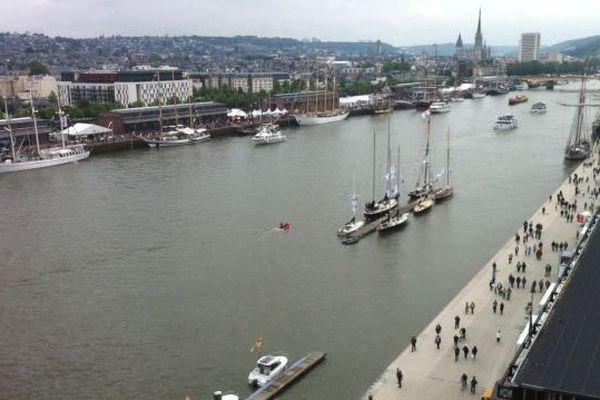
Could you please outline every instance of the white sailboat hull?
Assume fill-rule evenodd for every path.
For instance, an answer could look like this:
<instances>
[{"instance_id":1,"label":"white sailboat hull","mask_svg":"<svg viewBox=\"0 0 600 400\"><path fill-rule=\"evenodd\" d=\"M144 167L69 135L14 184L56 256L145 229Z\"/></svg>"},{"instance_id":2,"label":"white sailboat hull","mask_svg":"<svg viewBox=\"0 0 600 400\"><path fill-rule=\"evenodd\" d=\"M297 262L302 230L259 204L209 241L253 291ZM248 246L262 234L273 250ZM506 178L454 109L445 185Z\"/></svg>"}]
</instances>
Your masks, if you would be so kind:
<instances>
[{"instance_id":1,"label":"white sailboat hull","mask_svg":"<svg viewBox=\"0 0 600 400\"><path fill-rule=\"evenodd\" d=\"M204 141L210 139L210 134L199 136L192 138L181 139L175 140L158 140L144 139L144 140L148 147L154 148L159 147L172 147L176 146L189 145Z\"/></svg>"},{"instance_id":2,"label":"white sailboat hull","mask_svg":"<svg viewBox=\"0 0 600 400\"><path fill-rule=\"evenodd\" d=\"M349 113L344 111L343 113L329 116L309 115L304 114L300 115L296 115L295 118L298 124L302 126L307 125L314 125L330 123L337 122L343 120L348 117Z\"/></svg>"},{"instance_id":3,"label":"white sailboat hull","mask_svg":"<svg viewBox=\"0 0 600 400\"><path fill-rule=\"evenodd\" d=\"M82 160L87 159L90 154L88 150L83 153L69 156L52 158L35 160L28 161L6 162L0 164L0 173L16 172L20 171L36 169L60 165L76 162Z\"/></svg>"}]
</instances>

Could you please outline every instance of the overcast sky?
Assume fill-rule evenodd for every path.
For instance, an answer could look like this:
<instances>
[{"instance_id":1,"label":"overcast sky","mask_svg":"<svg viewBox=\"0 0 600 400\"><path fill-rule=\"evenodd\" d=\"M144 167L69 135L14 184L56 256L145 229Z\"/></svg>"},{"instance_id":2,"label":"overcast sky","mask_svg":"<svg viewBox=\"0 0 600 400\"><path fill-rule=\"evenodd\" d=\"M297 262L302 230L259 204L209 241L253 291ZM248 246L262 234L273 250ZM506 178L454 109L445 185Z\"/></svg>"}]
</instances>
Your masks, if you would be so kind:
<instances>
[{"instance_id":1,"label":"overcast sky","mask_svg":"<svg viewBox=\"0 0 600 400\"><path fill-rule=\"evenodd\" d=\"M460 31L466 43L473 43L478 10L482 6L482 28L484 39L490 45L517 45L520 32L540 31L543 45L550 45L561 41L600 34L600 0L375 0L51 0L1 0L3 17L0 31L45 33L52 36L89 37L103 35L184 35L193 34L211 36L249 35L290 37L298 39L316 37L322 40L380 40L395 45L410 45L454 42Z\"/></svg>"}]
</instances>

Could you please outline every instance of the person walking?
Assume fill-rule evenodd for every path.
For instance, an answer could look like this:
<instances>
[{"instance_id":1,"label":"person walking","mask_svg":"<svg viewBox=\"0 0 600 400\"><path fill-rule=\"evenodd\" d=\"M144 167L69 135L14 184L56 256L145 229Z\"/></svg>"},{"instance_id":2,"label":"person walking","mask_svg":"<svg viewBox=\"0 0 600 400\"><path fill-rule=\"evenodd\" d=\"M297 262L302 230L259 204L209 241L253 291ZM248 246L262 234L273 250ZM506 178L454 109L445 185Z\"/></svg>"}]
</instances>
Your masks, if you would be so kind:
<instances>
[{"instance_id":1,"label":"person walking","mask_svg":"<svg viewBox=\"0 0 600 400\"><path fill-rule=\"evenodd\" d=\"M436 335L437 334L439 335L441 332L442 328L440 324L438 323L435 328Z\"/></svg>"},{"instance_id":2,"label":"person walking","mask_svg":"<svg viewBox=\"0 0 600 400\"><path fill-rule=\"evenodd\" d=\"M463 373L460 379L461 383L461 391L464 391L467 387L467 385L468 377L466 373Z\"/></svg>"},{"instance_id":3,"label":"person walking","mask_svg":"<svg viewBox=\"0 0 600 400\"><path fill-rule=\"evenodd\" d=\"M466 340L466 328L464 327L462 327L459 332L460 332L460 340Z\"/></svg>"},{"instance_id":4,"label":"person walking","mask_svg":"<svg viewBox=\"0 0 600 400\"><path fill-rule=\"evenodd\" d=\"M521 282L521 277L519 276L517 276L516 281L517 287L519 290Z\"/></svg>"},{"instance_id":5,"label":"person walking","mask_svg":"<svg viewBox=\"0 0 600 400\"><path fill-rule=\"evenodd\" d=\"M416 346L417 340L415 336L413 336L410 338L411 346L411 352L417 351L416 350Z\"/></svg>"},{"instance_id":6,"label":"person walking","mask_svg":"<svg viewBox=\"0 0 600 400\"><path fill-rule=\"evenodd\" d=\"M438 350L440 349L441 337L438 335L436 335L436 337L434 341L435 344Z\"/></svg>"},{"instance_id":7,"label":"person walking","mask_svg":"<svg viewBox=\"0 0 600 400\"><path fill-rule=\"evenodd\" d=\"M453 338L455 347L458 345L459 338L460 337L455 334Z\"/></svg>"},{"instance_id":8,"label":"person walking","mask_svg":"<svg viewBox=\"0 0 600 400\"><path fill-rule=\"evenodd\" d=\"M478 383L475 376L473 376L470 383L470 390L471 394L475 394L476 388L476 387Z\"/></svg>"},{"instance_id":9,"label":"person walking","mask_svg":"<svg viewBox=\"0 0 600 400\"><path fill-rule=\"evenodd\" d=\"M501 331L499 328L496 334L496 341L499 345L501 338Z\"/></svg>"},{"instance_id":10,"label":"person walking","mask_svg":"<svg viewBox=\"0 0 600 400\"><path fill-rule=\"evenodd\" d=\"M510 264L512 263L513 255L511 252L509 255L508 253L508 263Z\"/></svg>"},{"instance_id":11,"label":"person walking","mask_svg":"<svg viewBox=\"0 0 600 400\"><path fill-rule=\"evenodd\" d=\"M465 304L465 314L468 314L469 310L469 305L468 300Z\"/></svg>"},{"instance_id":12,"label":"person walking","mask_svg":"<svg viewBox=\"0 0 600 400\"><path fill-rule=\"evenodd\" d=\"M474 312L475 307L475 303L473 302L471 302L470 305L471 314L475 313Z\"/></svg>"},{"instance_id":13,"label":"person walking","mask_svg":"<svg viewBox=\"0 0 600 400\"><path fill-rule=\"evenodd\" d=\"M521 281L522 287L524 289L526 289L526 281L527 283L526 277L523 277Z\"/></svg>"},{"instance_id":14,"label":"person walking","mask_svg":"<svg viewBox=\"0 0 600 400\"><path fill-rule=\"evenodd\" d=\"M464 357L466 360L467 358L469 353L469 349L468 346L464 345L462 351L463 349Z\"/></svg>"},{"instance_id":15,"label":"person walking","mask_svg":"<svg viewBox=\"0 0 600 400\"><path fill-rule=\"evenodd\" d=\"M526 272L526 263L524 262L523 261L521 265L522 273L525 274Z\"/></svg>"},{"instance_id":16,"label":"person walking","mask_svg":"<svg viewBox=\"0 0 600 400\"><path fill-rule=\"evenodd\" d=\"M460 318L457 314L455 317L455 329L458 329L460 325Z\"/></svg>"},{"instance_id":17,"label":"person walking","mask_svg":"<svg viewBox=\"0 0 600 400\"><path fill-rule=\"evenodd\" d=\"M402 388L402 382L403 376L402 371L398 368L397 367L396 374L398 385L399 388Z\"/></svg>"},{"instance_id":18,"label":"person walking","mask_svg":"<svg viewBox=\"0 0 600 400\"><path fill-rule=\"evenodd\" d=\"M476 345L474 345L471 351L472 357L474 359L476 359L476 356L478 352L478 349Z\"/></svg>"},{"instance_id":19,"label":"person walking","mask_svg":"<svg viewBox=\"0 0 600 400\"><path fill-rule=\"evenodd\" d=\"M455 362L457 362L459 357L460 351L457 345L456 347L455 345L454 350L455 358Z\"/></svg>"},{"instance_id":20,"label":"person walking","mask_svg":"<svg viewBox=\"0 0 600 400\"><path fill-rule=\"evenodd\" d=\"M512 292L511 288L508 288L506 292L506 300L509 301L510 301L511 294Z\"/></svg>"},{"instance_id":21,"label":"person walking","mask_svg":"<svg viewBox=\"0 0 600 400\"><path fill-rule=\"evenodd\" d=\"M500 315L503 315L504 305L504 304L505 303L501 302L499 307L500 311Z\"/></svg>"},{"instance_id":22,"label":"person walking","mask_svg":"<svg viewBox=\"0 0 600 400\"><path fill-rule=\"evenodd\" d=\"M498 304L497 300L494 299L492 309L493 307L493 313L496 313Z\"/></svg>"}]
</instances>

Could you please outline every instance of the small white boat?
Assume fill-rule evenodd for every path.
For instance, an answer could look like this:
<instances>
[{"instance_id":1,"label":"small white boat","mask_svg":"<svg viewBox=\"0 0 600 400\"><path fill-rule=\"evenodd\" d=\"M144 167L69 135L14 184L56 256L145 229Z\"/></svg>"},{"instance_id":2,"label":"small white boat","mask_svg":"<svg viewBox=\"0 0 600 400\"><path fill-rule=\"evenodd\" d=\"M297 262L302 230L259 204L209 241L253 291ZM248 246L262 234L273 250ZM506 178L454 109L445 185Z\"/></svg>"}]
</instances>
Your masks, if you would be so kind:
<instances>
[{"instance_id":1,"label":"small white boat","mask_svg":"<svg viewBox=\"0 0 600 400\"><path fill-rule=\"evenodd\" d=\"M445 113L450 111L450 108L447 102L435 102L430 105L429 110L432 114L439 113Z\"/></svg>"},{"instance_id":2,"label":"small white boat","mask_svg":"<svg viewBox=\"0 0 600 400\"><path fill-rule=\"evenodd\" d=\"M539 101L541 102L537 102L532 105L530 112L534 114L543 114L547 112L547 108L546 103Z\"/></svg>"},{"instance_id":3,"label":"small white boat","mask_svg":"<svg viewBox=\"0 0 600 400\"><path fill-rule=\"evenodd\" d=\"M356 231L363 226L364 226L364 221L356 221L356 219L354 215L344 226L337 231L338 236L346 236Z\"/></svg>"},{"instance_id":4,"label":"small white boat","mask_svg":"<svg viewBox=\"0 0 600 400\"><path fill-rule=\"evenodd\" d=\"M249 384L253 386L262 387L275 379L280 375L285 372L287 368L288 360L285 356L266 355L260 358L257 362L257 367L250 372L248 379Z\"/></svg>"},{"instance_id":5,"label":"small white boat","mask_svg":"<svg viewBox=\"0 0 600 400\"><path fill-rule=\"evenodd\" d=\"M213 400L239 400L239 396L233 393L224 393L220 391L217 391L213 393Z\"/></svg>"},{"instance_id":6,"label":"small white boat","mask_svg":"<svg viewBox=\"0 0 600 400\"><path fill-rule=\"evenodd\" d=\"M414 214L418 215L423 214L429 212L434 205L435 203L434 197L430 195L421 199L415 206L413 210Z\"/></svg>"},{"instance_id":7,"label":"small white boat","mask_svg":"<svg viewBox=\"0 0 600 400\"><path fill-rule=\"evenodd\" d=\"M511 130L517 128L518 126L518 121L514 115L512 114L503 114L498 117L496 121L494 126L494 130L503 131Z\"/></svg>"},{"instance_id":8,"label":"small white boat","mask_svg":"<svg viewBox=\"0 0 600 400\"><path fill-rule=\"evenodd\" d=\"M515 89L519 91L522 91L530 89L527 83L528 82L522 82L516 85L515 84Z\"/></svg>"},{"instance_id":9,"label":"small white boat","mask_svg":"<svg viewBox=\"0 0 600 400\"><path fill-rule=\"evenodd\" d=\"M409 213L397 213L395 216L391 217L384 221L376 228L379 233L385 233L390 232L403 226L408 221Z\"/></svg>"},{"instance_id":10,"label":"small white boat","mask_svg":"<svg viewBox=\"0 0 600 400\"><path fill-rule=\"evenodd\" d=\"M252 139L257 145L270 144L282 142L286 140L286 136L282 134L277 125L275 124L266 124L262 125L257 134L252 137Z\"/></svg>"}]
</instances>

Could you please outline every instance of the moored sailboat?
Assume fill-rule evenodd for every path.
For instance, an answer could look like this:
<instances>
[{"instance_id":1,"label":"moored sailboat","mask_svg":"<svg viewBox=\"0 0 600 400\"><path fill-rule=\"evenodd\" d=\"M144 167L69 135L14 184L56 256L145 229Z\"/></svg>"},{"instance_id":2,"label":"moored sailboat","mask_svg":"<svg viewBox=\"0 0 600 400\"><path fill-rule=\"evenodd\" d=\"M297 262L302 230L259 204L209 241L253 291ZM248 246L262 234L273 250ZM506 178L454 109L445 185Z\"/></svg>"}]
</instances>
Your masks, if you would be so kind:
<instances>
[{"instance_id":1,"label":"moored sailboat","mask_svg":"<svg viewBox=\"0 0 600 400\"><path fill-rule=\"evenodd\" d=\"M349 116L349 112L341 109L334 106L335 100L335 95L336 85L335 76L334 74L333 83L333 89L331 109L327 110L327 80L325 86L325 95L323 101L323 110L319 112L319 98L318 91L315 92L315 108L314 112L308 112L308 93L306 93L307 103L306 111L304 113L295 115L294 117L297 123L302 126L305 125L316 125L337 122L343 120Z\"/></svg>"},{"instance_id":2,"label":"moored sailboat","mask_svg":"<svg viewBox=\"0 0 600 400\"><path fill-rule=\"evenodd\" d=\"M579 94L578 102L576 105L576 112L565 150L564 159L571 161L577 161L582 160L588 157L591 151L591 144L586 131L587 130L586 121L584 110L586 98L586 77L585 74L582 78L581 87Z\"/></svg>"},{"instance_id":3,"label":"moored sailboat","mask_svg":"<svg viewBox=\"0 0 600 400\"><path fill-rule=\"evenodd\" d=\"M380 233L385 233L389 232L394 231L406 225L409 217L409 213L405 212L400 212L400 208L396 208L396 210L388 214L388 218L381 223L376 229ZM396 168L397 174L397 181L396 186L398 189L398 193L397 197L400 197L400 156L400 149L398 148L397 164Z\"/></svg>"},{"instance_id":4,"label":"moored sailboat","mask_svg":"<svg viewBox=\"0 0 600 400\"><path fill-rule=\"evenodd\" d=\"M453 188L450 184L450 173L449 162L450 158L449 139L449 128L447 131L447 148L446 167L445 172L446 178L444 186L440 187L441 188L434 189L433 194L435 201L442 201L449 198L453 195Z\"/></svg>"},{"instance_id":5,"label":"moored sailboat","mask_svg":"<svg viewBox=\"0 0 600 400\"><path fill-rule=\"evenodd\" d=\"M424 158L420 166L417 182L415 188L408 193L411 199L417 199L426 196L432 192L432 184L431 179L432 175L431 166L430 140L431 126L431 116L427 114L427 133L425 153Z\"/></svg>"},{"instance_id":6,"label":"moored sailboat","mask_svg":"<svg viewBox=\"0 0 600 400\"><path fill-rule=\"evenodd\" d=\"M356 221L356 214L358 210L359 206L359 197L356 193L356 188L355 177L354 179L354 190L351 198L352 216L349 221L345 223L343 227L339 228L337 232L338 236L346 236L356 231L364 225L364 221Z\"/></svg>"}]
</instances>

